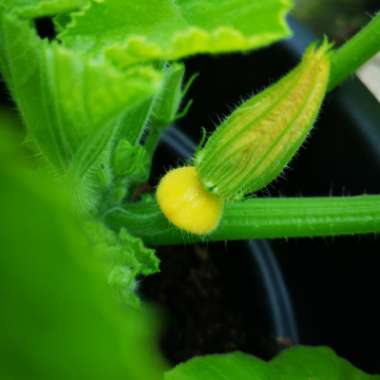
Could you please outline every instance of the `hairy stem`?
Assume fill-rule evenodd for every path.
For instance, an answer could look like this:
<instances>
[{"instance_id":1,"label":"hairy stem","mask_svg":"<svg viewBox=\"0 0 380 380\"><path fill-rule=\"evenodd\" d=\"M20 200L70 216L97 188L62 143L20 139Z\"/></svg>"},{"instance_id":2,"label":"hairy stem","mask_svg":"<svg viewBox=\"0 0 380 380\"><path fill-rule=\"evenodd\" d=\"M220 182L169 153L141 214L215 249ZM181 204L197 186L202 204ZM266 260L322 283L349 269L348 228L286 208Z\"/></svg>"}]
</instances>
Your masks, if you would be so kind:
<instances>
[{"instance_id":1,"label":"hairy stem","mask_svg":"<svg viewBox=\"0 0 380 380\"><path fill-rule=\"evenodd\" d=\"M341 47L335 51L331 53L332 64L330 77L329 90L330 91L345 80L361 66L373 56L380 51L380 11L365 27L349 40Z\"/></svg>"},{"instance_id":2,"label":"hairy stem","mask_svg":"<svg viewBox=\"0 0 380 380\"><path fill-rule=\"evenodd\" d=\"M198 241L211 241L267 238L310 237L345 235L375 233L380 232L380 195L365 195L364 196L342 197L286 198L256 198L227 204L224 213L221 223L217 230L206 237L190 235L171 226L162 214L154 201L141 203L129 204L122 208L113 209L105 216L106 222L114 228L126 227L130 233L140 237L148 244L154 244L158 245L171 244L192 243Z\"/></svg>"}]
</instances>

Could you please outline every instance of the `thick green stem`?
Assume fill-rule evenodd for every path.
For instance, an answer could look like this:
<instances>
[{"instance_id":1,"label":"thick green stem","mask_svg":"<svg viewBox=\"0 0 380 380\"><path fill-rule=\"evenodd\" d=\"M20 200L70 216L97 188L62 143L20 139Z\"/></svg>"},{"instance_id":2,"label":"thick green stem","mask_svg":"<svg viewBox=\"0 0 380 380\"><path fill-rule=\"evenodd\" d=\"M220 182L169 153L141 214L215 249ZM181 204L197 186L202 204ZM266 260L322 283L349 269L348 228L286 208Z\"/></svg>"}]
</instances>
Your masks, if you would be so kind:
<instances>
[{"instance_id":1,"label":"thick green stem","mask_svg":"<svg viewBox=\"0 0 380 380\"><path fill-rule=\"evenodd\" d=\"M380 11L367 25L352 38L345 43L342 47L331 53L332 64L330 77L329 90L330 91L345 80L361 66L373 56L380 51Z\"/></svg>"},{"instance_id":2,"label":"thick green stem","mask_svg":"<svg viewBox=\"0 0 380 380\"><path fill-rule=\"evenodd\" d=\"M106 215L106 222L114 228L126 227L130 233L140 237L148 244L156 245L190 243L198 241L211 241L265 238L309 237L380 233L380 195L366 195L351 197L291 198L256 198L227 204L221 224L215 232L205 237L190 235L171 226L162 214L154 201L127 205L123 208L114 209Z\"/></svg>"}]
</instances>

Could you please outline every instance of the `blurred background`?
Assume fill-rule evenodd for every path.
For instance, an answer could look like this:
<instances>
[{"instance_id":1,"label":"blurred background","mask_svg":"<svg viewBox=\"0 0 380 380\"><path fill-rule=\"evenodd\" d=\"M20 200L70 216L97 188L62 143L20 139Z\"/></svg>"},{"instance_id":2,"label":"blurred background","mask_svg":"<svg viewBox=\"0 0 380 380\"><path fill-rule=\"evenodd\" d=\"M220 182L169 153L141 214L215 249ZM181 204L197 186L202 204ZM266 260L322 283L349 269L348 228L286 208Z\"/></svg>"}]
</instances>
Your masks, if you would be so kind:
<instances>
[{"instance_id":1,"label":"blurred background","mask_svg":"<svg viewBox=\"0 0 380 380\"><path fill-rule=\"evenodd\" d=\"M293 12L293 17L298 21L308 26L313 33L320 36L326 35L335 41L335 45L338 46L351 36L375 14L380 8L380 0L337 0L333 1L325 0L296 0L296 6ZM360 69L357 74L360 79L380 102L380 56L379 54Z\"/></svg>"},{"instance_id":2,"label":"blurred background","mask_svg":"<svg viewBox=\"0 0 380 380\"><path fill-rule=\"evenodd\" d=\"M303 23L307 24L310 29L316 34L321 35L326 35L333 39L337 44L341 44L345 40L351 36L363 25L369 20L372 15L380 9L380 0L295 0L296 6L292 14L295 19Z\"/></svg>"}]
</instances>

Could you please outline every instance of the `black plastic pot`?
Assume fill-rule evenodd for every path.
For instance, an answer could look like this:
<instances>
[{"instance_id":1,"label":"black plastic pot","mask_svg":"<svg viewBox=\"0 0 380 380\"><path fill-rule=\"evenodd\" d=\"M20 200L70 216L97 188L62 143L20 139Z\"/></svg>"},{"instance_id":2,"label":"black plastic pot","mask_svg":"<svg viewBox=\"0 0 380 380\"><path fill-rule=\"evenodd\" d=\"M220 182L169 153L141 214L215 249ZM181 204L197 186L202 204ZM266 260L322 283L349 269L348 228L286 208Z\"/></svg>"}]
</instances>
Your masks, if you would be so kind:
<instances>
[{"instance_id":1,"label":"black plastic pot","mask_svg":"<svg viewBox=\"0 0 380 380\"><path fill-rule=\"evenodd\" d=\"M380 265L380 241L373 236L339 238L275 240L269 243L255 243L259 248L262 244L275 254L248 253L247 257L256 257L256 268L260 268L257 259L277 258L292 299L302 344L328 345L357 366L370 372L380 372L380 364L377 345L380 338L378 298L378 269ZM307 142L292 162L285 179L278 180L258 196L279 196L352 195L366 193L380 193L380 106L359 80L353 79L328 96L318 121ZM178 126L195 141L199 141L202 127L212 130L220 118L242 99L261 89L279 78L295 65L307 44L314 38L298 24L292 23L296 38L250 54L216 57L197 57L187 62L188 75L199 72L200 76L191 89L190 96L196 100L189 114ZM238 260L235 278L246 277L247 263L241 258L238 249L228 247L229 270L233 267L232 260ZM244 284L241 297L246 305L256 302L257 295L248 284ZM272 305L265 313L270 325L275 326L274 318L276 306L282 308L281 301L271 299ZM281 317L288 335L297 340L295 332L284 313ZM268 296L272 291L262 283L266 293L264 305L268 305ZM185 142L180 144L174 139L173 143L175 147L190 145ZM175 160L166 163L167 168L175 164ZM273 327L271 336L276 336L277 332Z\"/></svg>"},{"instance_id":2,"label":"black plastic pot","mask_svg":"<svg viewBox=\"0 0 380 380\"><path fill-rule=\"evenodd\" d=\"M237 242L201 244L194 246L183 246L159 249L158 253L161 259L161 274L143 279L141 286L141 292L145 298L159 305L166 316L165 331L162 338L162 348L168 359L174 364L197 355L241 350L268 359L272 357L285 347L299 342L298 332L288 291L276 259L269 245L264 241ZM154 161L154 183L164 174L165 169L191 158L196 147L193 141L173 126L164 136Z\"/></svg>"}]
</instances>

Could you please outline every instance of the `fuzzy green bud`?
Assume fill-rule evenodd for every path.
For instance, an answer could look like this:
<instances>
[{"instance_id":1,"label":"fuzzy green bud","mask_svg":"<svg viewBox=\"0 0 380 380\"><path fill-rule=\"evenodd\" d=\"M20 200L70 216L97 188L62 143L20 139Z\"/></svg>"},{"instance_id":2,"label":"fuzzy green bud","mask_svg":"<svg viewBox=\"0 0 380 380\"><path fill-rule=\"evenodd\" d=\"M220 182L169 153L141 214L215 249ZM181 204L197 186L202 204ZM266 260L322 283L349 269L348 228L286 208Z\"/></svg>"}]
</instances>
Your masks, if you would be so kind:
<instances>
[{"instance_id":1,"label":"fuzzy green bud","mask_svg":"<svg viewBox=\"0 0 380 380\"><path fill-rule=\"evenodd\" d=\"M127 140L123 138L118 144L114 152L112 160L112 164L113 172L116 177L123 177L127 179L132 182L143 182L147 180L149 175L148 166L149 168L149 158L147 153L143 147L138 145L134 146Z\"/></svg>"},{"instance_id":2,"label":"fuzzy green bud","mask_svg":"<svg viewBox=\"0 0 380 380\"><path fill-rule=\"evenodd\" d=\"M211 136L204 147L196 154L195 165L201 181L207 190L226 199L239 199L264 187L278 177L297 151L305 139L315 120L326 92L330 69L329 50L330 46L326 40L319 48L314 44L307 49L300 64L282 79L262 92L245 102L230 115L216 130Z\"/></svg>"}]
</instances>

